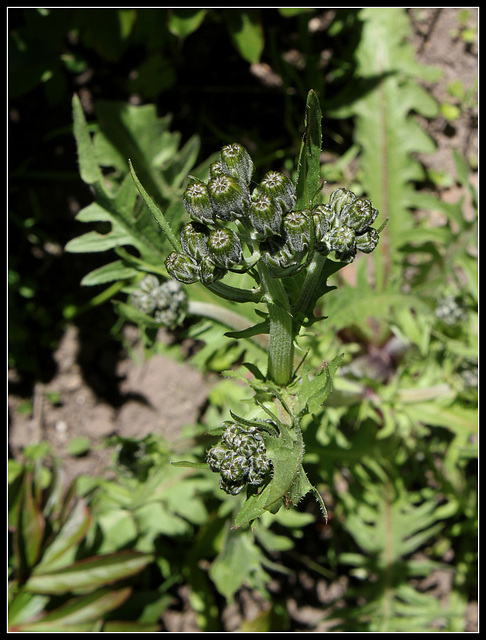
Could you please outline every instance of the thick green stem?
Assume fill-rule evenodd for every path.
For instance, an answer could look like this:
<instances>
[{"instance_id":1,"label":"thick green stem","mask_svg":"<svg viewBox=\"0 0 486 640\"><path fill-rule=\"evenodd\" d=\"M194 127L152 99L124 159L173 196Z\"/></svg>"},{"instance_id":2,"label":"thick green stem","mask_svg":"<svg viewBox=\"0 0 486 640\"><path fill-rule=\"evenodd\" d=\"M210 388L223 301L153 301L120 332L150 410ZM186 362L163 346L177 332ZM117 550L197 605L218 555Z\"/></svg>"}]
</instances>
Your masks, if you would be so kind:
<instances>
[{"instance_id":1,"label":"thick green stem","mask_svg":"<svg viewBox=\"0 0 486 640\"><path fill-rule=\"evenodd\" d=\"M294 314L301 314L305 316L309 315L314 310L309 308L314 296L327 258L316 252L311 262L308 267L305 280L293 309Z\"/></svg>"},{"instance_id":2,"label":"thick green stem","mask_svg":"<svg viewBox=\"0 0 486 640\"><path fill-rule=\"evenodd\" d=\"M261 283L266 298L269 315L269 343L267 377L279 386L285 386L292 380L294 351L293 337L293 321L290 312L288 297L282 284L278 278L272 278L266 266L260 263L259 268Z\"/></svg>"}]
</instances>

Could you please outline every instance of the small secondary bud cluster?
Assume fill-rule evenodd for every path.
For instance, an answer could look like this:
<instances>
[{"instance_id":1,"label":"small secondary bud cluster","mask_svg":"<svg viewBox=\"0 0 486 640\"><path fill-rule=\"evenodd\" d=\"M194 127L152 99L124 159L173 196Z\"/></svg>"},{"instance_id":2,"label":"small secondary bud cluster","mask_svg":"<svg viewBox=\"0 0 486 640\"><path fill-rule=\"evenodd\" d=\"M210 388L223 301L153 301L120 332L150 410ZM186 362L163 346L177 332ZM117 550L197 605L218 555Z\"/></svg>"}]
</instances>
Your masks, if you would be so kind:
<instances>
[{"instance_id":1,"label":"small secondary bud cluster","mask_svg":"<svg viewBox=\"0 0 486 640\"><path fill-rule=\"evenodd\" d=\"M206 459L211 470L220 474L220 488L230 495L236 495L248 484L255 486L261 486L272 469L272 462L267 458L265 444L261 435L256 427L245 427L235 422L226 421L222 435L221 443L208 451Z\"/></svg>"},{"instance_id":2,"label":"small secondary bud cluster","mask_svg":"<svg viewBox=\"0 0 486 640\"><path fill-rule=\"evenodd\" d=\"M159 279L153 274L147 274L139 284L138 288L132 294L131 298L133 306L140 311L146 314L154 317L155 321L168 328L172 329L181 324L185 317L187 306L187 296L181 284L176 280L170 280L160 283Z\"/></svg>"}]
</instances>

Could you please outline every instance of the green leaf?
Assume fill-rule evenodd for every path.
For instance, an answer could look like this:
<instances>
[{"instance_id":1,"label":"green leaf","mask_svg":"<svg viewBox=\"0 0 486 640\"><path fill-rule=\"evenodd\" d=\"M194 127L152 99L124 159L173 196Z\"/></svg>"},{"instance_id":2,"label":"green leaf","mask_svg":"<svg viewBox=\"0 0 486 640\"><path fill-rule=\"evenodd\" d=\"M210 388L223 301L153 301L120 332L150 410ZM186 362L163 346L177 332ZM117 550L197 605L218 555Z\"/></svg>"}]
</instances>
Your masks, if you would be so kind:
<instances>
[{"instance_id":1,"label":"green leaf","mask_svg":"<svg viewBox=\"0 0 486 640\"><path fill-rule=\"evenodd\" d=\"M74 627L75 629L80 624L101 620L106 614L120 606L126 601L131 592L131 587L126 587L122 589L114 590L102 589L88 595L72 599L63 605L48 613L38 621L24 624L20 626L19 631L49 631L54 632L58 630L67 630Z\"/></svg>"},{"instance_id":2,"label":"green leaf","mask_svg":"<svg viewBox=\"0 0 486 640\"><path fill-rule=\"evenodd\" d=\"M305 129L298 159L296 191L297 199L295 208L300 210L309 208L312 200L318 192L320 184L320 156L322 144L322 115L318 97L315 92L311 90L308 94L306 103L305 118Z\"/></svg>"},{"instance_id":3,"label":"green leaf","mask_svg":"<svg viewBox=\"0 0 486 640\"><path fill-rule=\"evenodd\" d=\"M206 9L171 9L168 24L168 29L172 34L181 38L185 38L199 28L205 17L206 13Z\"/></svg>"},{"instance_id":4,"label":"green leaf","mask_svg":"<svg viewBox=\"0 0 486 640\"><path fill-rule=\"evenodd\" d=\"M243 58L251 64L259 62L265 45L265 38L260 19L260 13L258 9L227 9L225 12L228 24L228 28L233 44Z\"/></svg>"},{"instance_id":5,"label":"green leaf","mask_svg":"<svg viewBox=\"0 0 486 640\"><path fill-rule=\"evenodd\" d=\"M179 240L174 233L169 223L162 212L145 190L138 178L135 172L131 161L129 160L130 173L137 188L144 201L163 232L166 235L172 246L177 251L181 252L181 246Z\"/></svg>"},{"instance_id":6,"label":"green leaf","mask_svg":"<svg viewBox=\"0 0 486 640\"><path fill-rule=\"evenodd\" d=\"M44 553L40 562L33 571L33 575L39 575L47 572L51 572L54 568L58 568L71 560L71 557L66 561L65 557L68 552L76 547L85 537L92 520L91 515L85 502L83 499L78 499L72 511L64 524Z\"/></svg>"},{"instance_id":7,"label":"green leaf","mask_svg":"<svg viewBox=\"0 0 486 640\"><path fill-rule=\"evenodd\" d=\"M103 266L91 272L81 280L81 285L86 286L91 286L121 280L129 279L139 274L139 271L135 268L126 266L122 260L119 260Z\"/></svg>"},{"instance_id":8,"label":"green leaf","mask_svg":"<svg viewBox=\"0 0 486 640\"><path fill-rule=\"evenodd\" d=\"M22 489L22 500L19 512L19 519L15 537L18 559L18 565L20 570L28 570L35 566L40 556L45 528L45 520L39 505L34 497L33 472L28 472L24 474L24 481Z\"/></svg>"},{"instance_id":9,"label":"green leaf","mask_svg":"<svg viewBox=\"0 0 486 640\"><path fill-rule=\"evenodd\" d=\"M86 184L93 184L96 182L101 182L103 178L95 152L81 103L77 95L75 94L72 101L74 128L74 133L77 144L79 169L81 177Z\"/></svg>"},{"instance_id":10,"label":"green leaf","mask_svg":"<svg viewBox=\"0 0 486 640\"><path fill-rule=\"evenodd\" d=\"M335 357L330 363L326 363L322 369L315 375L310 375L309 370L306 370L301 378L293 385L288 390L296 396L296 414L309 412L311 414L317 411L325 401L333 388L333 379L340 365L343 355L342 354Z\"/></svg>"},{"instance_id":11,"label":"green leaf","mask_svg":"<svg viewBox=\"0 0 486 640\"><path fill-rule=\"evenodd\" d=\"M31 576L25 584L25 589L30 592L47 594L84 593L136 574L152 561L153 557L151 555L134 551L129 551L98 557L94 557L79 561L71 565L46 574Z\"/></svg>"},{"instance_id":12,"label":"green leaf","mask_svg":"<svg viewBox=\"0 0 486 640\"><path fill-rule=\"evenodd\" d=\"M264 35L260 19L260 13L258 9L227 9L225 12L228 24L229 31L233 44L243 58L251 64L259 62L264 48Z\"/></svg>"}]
</instances>

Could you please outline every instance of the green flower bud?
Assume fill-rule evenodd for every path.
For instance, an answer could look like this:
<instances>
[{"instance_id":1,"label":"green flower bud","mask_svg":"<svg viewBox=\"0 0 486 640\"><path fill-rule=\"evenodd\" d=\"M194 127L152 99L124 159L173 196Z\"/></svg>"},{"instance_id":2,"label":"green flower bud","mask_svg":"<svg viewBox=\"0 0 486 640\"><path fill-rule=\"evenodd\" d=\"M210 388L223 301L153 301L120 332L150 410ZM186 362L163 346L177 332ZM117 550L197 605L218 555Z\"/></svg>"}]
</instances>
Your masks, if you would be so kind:
<instances>
[{"instance_id":1,"label":"green flower bud","mask_svg":"<svg viewBox=\"0 0 486 640\"><path fill-rule=\"evenodd\" d=\"M224 147L223 148L220 155L221 163L224 172L231 175L239 181L248 186L250 182L254 169L254 164L249 154L245 148L238 144L235 143Z\"/></svg>"},{"instance_id":2,"label":"green flower bud","mask_svg":"<svg viewBox=\"0 0 486 640\"><path fill-rule=\"evenodd\" d=\"M241 262L243 255L242 247L239 238L233 230L226 228L211 231L208 241L209 256L211 260L216 266L227 269L230 269Z\"/></svg>"},{"instance_id":3,"label":"green flower bud","mask_svg":"<svg viewBox=\"0 0 486 640\"><path fill-rule=\"evenodd\" d=\"M232 221L235 217L242 217L245 213L245 202L248 201L248 189L235 178L229 175L222 174L210 180L208 187L209 196L216 218Z\"/></svg>"},{"instance_id":4,"label":"green flower bud","mask_svg":"<svg viewBox=\"0 0 486 640\"><path fill-rule=\"evenodd\" d=\"M356 234L363 234L367 229L375 220L378 214L377 209L373 208L370 201L357 198L349 205L344 208L341 213L341 219L344 224L354 230Z\"/></svg>"},{"instance_id":5,"label":"green flower bud","mask_svg":"<svg viewBox=\"0 0 486 640\"><path fill-rule=\"evenodd\" d=\"M281 221L281 208L275 200L264 194L259 193L252 201L250 204L249 214L250 220L254 228L259 234L265 238L280 233Z\"/></svg>"},{"instance_id":6,"label":"green flower bud","mask_svg":"<svg viewBox=\"0 0 486 640\"><path fill-rule=\"evenodd\" d=\"M243 431L242 427L238 424L234 422L228 421L223 422L224 427L222 435L222 443L229 449L235 450L240 444Z\"/></svg>"},{"instance_id":7,"label":"green flower bud","mask_svg":"<svg viewBox=\"0 0 486 640\"><path fill-rule=\"evenodd\" d=\"M212 179L222 175L224 175L227 173L224 168L220 160L214 162L210 165L209 170L210 179Z\"/></svg>"},{"instance_id":8,"label":"green flower bud","mask_svg":"<svg viewBox=\"0 0 486 640\"><path fill-rule=\"evenodd\" d=\"M131 299L133 306L138 310L146 314L150 314L154 312L156 308L156 302L154 298L150 292L139 290L137 290L132 293Z\"/></svg>"},{"instance_id":9,"label":"green flower bud","mask_svg":"<svg viewBox=\"0 0 486 640\"><path fill-rule=\"evenodd\" d=\"M365 232L361 234L356 236L356 248L365 253L371 253L376 247L378 243L379 239L379 235L377 231L372 227L368 227Z\"/></svg>"},{"instance_id":10,"label":"green flower bud","mask_svg":"<svg viewBox=\"0 0 486 640\"><path fill-rule=\"evenodd\" d=\"M284 216L283 221L283 228L286 234L288 244L294 252L305 252L308 250L310 243L311 225L308 211L291 211Z\"/></svg>"},{"instance_id":11,"label":"green flower bud","mask_svg":"<svg viewBox=\"0 0 486 640\"><path fill-rule=\"evenodd\" d=\"M345 254L356 250L356 240L354 231L346 226L339 226L331 230L327 235L326 241L331 251L336 251Z\"/></svg>"},{"instance_id":12,"label":"green flower bud","mask_svg":"<svg viewBox=\"0 0 486 640\"><path fill-rule=\"evenodd\" d=\"M313 208L312 213L314 225L315 243L315 250L324 255L329 255L330 249L326 241L328 232L331 227L331 223L335 216L334 215L330 206L321 204Z\"/></svg>"},{"instance_id":13,"label":"green flower bud","mask_svg":"<svg viewBox=\"0 0 486 640\"><path fill-rule=\"evenodd\" d=\"M206 455L206 461L211 470L215 472L219 472L224 461L225 457L227 457L228 451L227 447L221 446L215 446L208 451Z\"/></svg>"},{"instance_id":14,"label":"green flower bud","mask_svg":"<svg viewBox=\"0 0 486 640\"><path fill-rule=\"evenodd\" d=\"M273 236L260 243L259 247L262 259L269 267L278 268L285 268L299 265L303 257L303 253L293 251L289 244L287 243L285 238L281 236Z\"/></svg>"},{"instance_id":15,"label":"green flower bud","mask_svg":"<svg viewBox=\"0 0 486 640\"><path fill-rule=\"evenodd\" d=\"M216 266L213 262L209 256L204 256L199 263L199 273L201 282L206 285L215 282L223 277L227 273L226 269Z\"/></svg>"},{"instance_id":16,"label":"green flower bud","mask_svg":"<svg viewBox=\"0 0 486 640\"><path fill-rule=\"evenodd\" d=\"M184 251L186 253L198 262L205 256L208 255L208 248L207 246L209 234L209 228L202 224L197 222L191 222L186 224L181 231L181 244Z\"/></svg>"},{"instance_id":17,"label":"green flower bud","mask_svg":"<svg viewBox=\"0 0 486 640\"><path fill-rule=\"evenodd\" d=\"M142 280L139 284L140 290L147 293L160 286L159 280L155 275L151 274L147 274Z\"/></svg>"},{"instance_id":18,"label":"green flower bud","mask_svg":"<svg viewBox=\"0 0 486 640\"><path fill-rule=\"evenodd\" d=\"M225 481L222 477L220 480L220 488L230 495L237 495L243 490L245 486L244 482L241 483L237 482Z\"/></svg>"},{"instance_id":19,"label":"green flower bud","mask_svg":"<svg viewBox=\"0 0 486 640\"><path fill-rule=\"evenodd\" d=\"M192 184L187 187L183 195L183 202L184 206L193 220L202 223L212 223L215 219L215 214L212 207L211 202L206 184L199 180L195 180Z\"/></svg>"},{"instance_id":20,"label":"green flower bud","mask_svg":"<svg viewBox=\"0 0 486 640\"><path fill-rule=\"evenodd\" d=\"M187 309L187 296L180 282L172 280L168 280L152 291L152 297L156 304L156 308L154 316L155 320L166 327L172 329L179 325L184 321Z\"/></svg>"},{"instance_id":21,"label":"green flower bud","mask_svg":"<svg viewBox=\"0 0 486 640\"><path fill-rule=\"evenodd\" d=\"M271 462L264 454L260 453L255 455L251 459L251 465L247 473L247 483L256 486L262 485L267 474L271 471L272 466Z\"/></svg>"},{"instance_id":22,"label":"green flower bud","mask_svg":"<svg viewBox=\"0 0 486 640\"><path fill-rule=\"evenodd\" d=\"M295 187L291 180L285 175L276 171L271 171L266 174L264 178L256 189L257 193L262 193L278 201L282 209L282 212L285 213L291 210L295 204L296 200L296 194Z\"/></svg>"},{"instance_id":23,"label":"green flower bud","mask_svg":"<svg viewBox=\"0 0 486 640\"><path fill-rule=\"evenodd\" d=\"M221 462L220 473L223 481L231 483L237 483L244 482L249 469L249 463L246 457L231 450L229 450L228 453Z\"/></svg>"},{"instance_id":24,"label":"green flower bud","mask_svg":"<svg viewBox=\"0 0 486 640\"><path fill-rule=\"evenodd\" d=\"M199 280L199 272L197 263L192 258L186 254L174 251L169 254L170 255L166 258L165 263L168 273L177 280L185 284L191 284Z\"/></svg>"},{"instance_id":25,"label":"green flower bud","mask_svg":"<svg viewBox=\"0 0 486 640\"><path fill-rule=\"evenodd\" d=\"M331 195L329 204L334 214L340 219L342 218L343 211L357 199L356 194L344 188L339 188L334 191Z\"/></svg>"}]
</instances>

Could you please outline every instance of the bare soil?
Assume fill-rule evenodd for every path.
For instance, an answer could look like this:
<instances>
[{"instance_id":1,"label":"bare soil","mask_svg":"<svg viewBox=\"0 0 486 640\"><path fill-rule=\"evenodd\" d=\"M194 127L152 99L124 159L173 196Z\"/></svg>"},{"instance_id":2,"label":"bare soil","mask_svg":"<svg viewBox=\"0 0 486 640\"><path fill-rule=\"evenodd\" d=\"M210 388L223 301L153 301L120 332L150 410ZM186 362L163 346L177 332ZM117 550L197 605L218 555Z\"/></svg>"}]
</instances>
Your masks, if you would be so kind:
<instances>
[{"instance_id":1,"label":"bare soil","mask_svg":"<svg viewBox=\"0 0 486 640\"><path fill-rule=\"evenodd\" d=\"M56 371L50 382L35 385L30 413L24 413L25 396L9 393L9 450L11 455L19 456L26 445L46 441L63 460L68 480L83 474L102 474L110 459L110 448L98 447L108 435L115 434L128 437L142 437L150 433L160 434L173 441L177 439L183 426L195 422L203 409L211 382L189 364L176 362L171 359L158 355L145 362L113 349L109 344L97 344L87 357L85 342L81 355L79 335L75 326L70 326L65 332L54 355ZM444 72L440 80L427 88L439 103L452 100L448 90L450 83L460 80L466 88L473 87L478 75L477 39L470 46L458 34L458 8L418 8L412 10L413 38L420 62L438 67ZM478 159L477 98L476 92L471 102L462 105L459 118L451 122L440 116L422 124L438 146L435 154L420 159L426 167L455 176L452 151L457 148L467 159ZM256 595L245 591L238 606L229 607L226 618L228 631L234 630L243 617L253 617L266 606ZM186 596L181 592L181 602L187 602L179 611L169 611L164 619L165 631L197 631L193 614L188 607ZM290 597L289 610L296 621L306 627L321 614L312 607L303 607ZM86 436L91 444L86 455L70 455L69 443L80 436ZM454 180L450 186L438 189L440 197L447 201L457 201L463 192ZM477 631L477 602L471 602L468 610L467 631ZM434 576L435 584L440 597L446 597L450 586L442 580L443 576ZM329 599L329 586L318 581L314 587L322 592L322 601ZM478 8L471 8L471 26L477 28ZM297 582L315 581L312 577L304 572L295 578ZM16 371L9 371L9 381L15 389ZM335 584L332 596L344 585ZM129 335L136 345L137 336ZM104 393L108 387L116 393ZM317 626L314 631L326 630Z\"/></svg>"}]
</instances>

